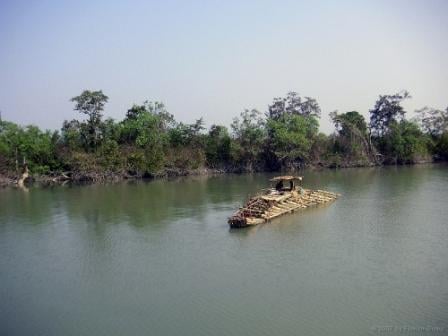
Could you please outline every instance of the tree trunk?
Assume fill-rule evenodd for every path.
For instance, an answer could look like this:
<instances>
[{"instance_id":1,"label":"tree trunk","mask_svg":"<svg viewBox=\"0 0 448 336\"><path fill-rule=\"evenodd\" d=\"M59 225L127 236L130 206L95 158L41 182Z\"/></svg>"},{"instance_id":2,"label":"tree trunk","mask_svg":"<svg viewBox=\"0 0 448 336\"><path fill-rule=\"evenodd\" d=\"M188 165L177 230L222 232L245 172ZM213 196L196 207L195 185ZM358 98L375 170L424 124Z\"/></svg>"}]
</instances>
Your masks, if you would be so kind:
<instances>
[{"instance_id":1,"label":"tree trunk","mask_svg":"<svg viewBox=\"0 0 448 336\"><path fill-rule=\"evenodd\" d=\"M28 167L25 163L23 172L21 176L18 180L18 186L20 187L24 187L24 183L27 178L29 177L29 172Z\"/></svg>"}]
</instances>

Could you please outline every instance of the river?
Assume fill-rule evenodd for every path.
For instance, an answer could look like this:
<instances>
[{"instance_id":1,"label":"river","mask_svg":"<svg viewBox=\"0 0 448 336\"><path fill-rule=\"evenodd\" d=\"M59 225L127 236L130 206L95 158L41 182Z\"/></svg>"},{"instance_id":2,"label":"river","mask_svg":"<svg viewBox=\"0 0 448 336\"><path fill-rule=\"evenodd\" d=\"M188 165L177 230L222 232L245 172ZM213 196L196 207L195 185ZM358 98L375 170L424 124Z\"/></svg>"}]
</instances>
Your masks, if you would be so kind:
<instances>
[{"instance_id":1,"label":"river","mask_svg":"<svg viewBox=\"0 0 448 336\"><path fill-rule=\"evenodd\" d=\"M448 167L444 165L418 165L410 167L363 168L303 173L305 186L338 192L343 196L329 206L305 210L250 229L229 230L226 219L248 196L265 187L270 174L193 177L175 180L80 186L34 187L27 192L17 189L0 189L0 335L270 335L359 335L448 334Z\"/></svg>"}]
</instances>

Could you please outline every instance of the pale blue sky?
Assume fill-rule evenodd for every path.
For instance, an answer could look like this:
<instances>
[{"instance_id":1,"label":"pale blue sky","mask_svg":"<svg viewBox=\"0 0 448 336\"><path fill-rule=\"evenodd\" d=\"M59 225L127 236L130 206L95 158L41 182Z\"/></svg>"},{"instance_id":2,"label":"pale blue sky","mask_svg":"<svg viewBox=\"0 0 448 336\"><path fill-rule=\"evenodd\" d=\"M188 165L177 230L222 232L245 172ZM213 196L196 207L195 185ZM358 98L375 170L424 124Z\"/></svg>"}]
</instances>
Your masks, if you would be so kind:
<instances>
[{"instance_id":1,"label":"pale blue sky","mask_svg":"<svg viewBox=\"0 0 448 336\"><path fill-rule=\"evenodd\" d=\"M408 89L414 98L404 104L409 112L426 105L444 109L448 104L448 0L411 1L229 1L10 1L0 0L0 108L4 118L21 124L33 123L45 128L58 129L64 119L81 118L68 100L85 89L102 89L110 98L105 115L121 120L132 103L140 103L147 99L163 101L179 121L191 122L203 115L208 126L215 122L226 125L245 108L256 108L264 112L273 98L292 90L317 99L322 108L321 131L332 132L328 112L357 110L367 116L378 95Z\"/></svg>"}]
</instances>

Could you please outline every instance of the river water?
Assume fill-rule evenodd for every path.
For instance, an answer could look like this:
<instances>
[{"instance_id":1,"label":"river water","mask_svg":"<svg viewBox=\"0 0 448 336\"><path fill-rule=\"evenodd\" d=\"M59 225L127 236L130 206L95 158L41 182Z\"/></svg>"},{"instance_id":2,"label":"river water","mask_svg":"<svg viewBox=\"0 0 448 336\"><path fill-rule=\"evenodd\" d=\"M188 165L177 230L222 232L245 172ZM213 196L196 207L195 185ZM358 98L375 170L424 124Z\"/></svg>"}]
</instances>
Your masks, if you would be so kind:
<instances>
[{"instance_id":1,"label":"river water","mask_svg":"<svg viewBox=\"0 0 448 336\"><path fill-rule=\"evenodd\" d=\"M250 229L229 230L226 219L249 195L266 186L269 174L194 177L177 180L83 186L61 186L50 188L32 188L27 192L16 189L0 189L0 335L359 335L448 334L448 167L444 165L420 165L411 167L365 168L303 173L305 186L340 192L343 196L331 205L302 211Z\"/></svg>"}]
</instances>

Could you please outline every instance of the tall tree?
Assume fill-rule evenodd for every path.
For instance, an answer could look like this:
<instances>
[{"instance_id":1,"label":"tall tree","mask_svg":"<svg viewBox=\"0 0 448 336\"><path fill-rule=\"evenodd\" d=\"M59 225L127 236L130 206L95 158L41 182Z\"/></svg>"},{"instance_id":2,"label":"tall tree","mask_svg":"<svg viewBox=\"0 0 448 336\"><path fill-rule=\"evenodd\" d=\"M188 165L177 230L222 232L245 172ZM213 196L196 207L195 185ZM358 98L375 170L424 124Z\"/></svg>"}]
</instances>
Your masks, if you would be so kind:
<instances>
[{"instance_id":1,"label":"tall tree","mask_svg":"<svg viewBox=\"0 0 448 336\"><path fill-rule=\"evenodd\" d=\"M331 113L330 112L330 116L335 125L336 129L341 136L351 136L354 132L359 133L366 137L367 133L367 125L363 115L356 111L354 111L343 113L338 113L335 111Z\"/></svg>"},{"instance_id":2,"label":"tall tree","mask_svg":"<svg viewBox=\"0 0 448 336\"><path fill-rule=\"evenodd\" d=\"M203 125L203 118L201 118L196 120L194 124L185 124L181 122L177 123L174 127L172 127L169 131L170 144L174 147L189 146L199 148L202 144L202 136L201 131L205 129Z\"/></svg>"},{"instance_id":3,"label":"tall tree","mask_svg":"<svg viewBox=\"0 0 448 336\"><path fill-rule=\"evenodd\" d=\"M405 112L401 105L402 101L411 97L407 91L403 91L392 95L380 95L378 100L377 100L373 109L369 111L370 113L370 125L373 135L379 137L385 134L389 129L392 122L398 122L404 118Z\"/></svg>"},{"instance_id":4,"label":"tall tree","mask_svg":"<svg viewBox=\"0 0 448 336\"><path fill-rule=\"evenodd\" d=\"M102 114L104 107L108 100L108 97L101 91L93 91L85 90L78 96L72 98L71 101L75 103L74 111L75 110L88 116L87 125L87 131L88 143L89 149L95 150L96 149L100 139L100 126L101 122Z\"/></svg>"},{"instance_id":5,"label":"tall tree","mask_svg":"<svg viewBox=\"0 0 448 336\"><path fill-rule=\"evenodd\" d=\"M426 139L423 135L417 124L404 119L396 123L395 121L391 123L389 132L383 137L381 144L383 150L386 155L387 160L392 163L411 163L416 161L420 157L427 155L427 148Z\"/></svg>"},{"instance_id":6,"label":"tall tree","mask_svg":"<svg viewBox=\"0 0 448 336\"><path fill-rule=\"evenodd\" d=\"M337 133L334 144L336 152L340 149L352 158L349 159L359 159L366 158L372 162L377 160L375 149L370 145L367 130L367 125L363 116L356 111L354 111L343 113L338 113L335 111L330 113L330 117L334 123Z\"/></svg>"},{"instance_id":7,"label":"tall tree","mask_svg":"<svg viewBox=\"0 0 448 336\"><path fill-rule=\"evenodd\" d=\"M74 119L70 121L64 119L63 125L61 131L62 140L69 150L74 150L79 148L82 146L83 142L81 130L81 124L78 120Z\"/></svg>"},{"instance_id":8,"label":"tall tree","mask_svg":"<svg viewBox=\"0 0 448 336\"><path fill-rule=\"evenodd\" d=\"M163 167L165 160L165 152L168 142L168 133L171 127L174 123L174 118L166 109L164 104L160 102L154 102L146 101L141 105L133 105L128 111L125 119L121 123L121 130L120 141L129 145L137 147L139 150L144 152L143 163L140 168L150 173L154 173Z\"/></svg>"},{"instance_id":9,"label":"tall tree","mask_svg":"<svg viewBox=\"0 0 448 336\"><path fill-rule=\"evenodd\" d=\"M140 105L135 104L126 112L126 118L121 122L122 128L122 132L121 137L123 142L134 143L140 137L139 143L144 143L143 138L147 138L149 129L165 134L175 123L174 118L167 110L165 106L162 102L152 102L147 100ZM150 123L151 127L148 126Z\"/></svg>"},{"instance_id":10,"label":"tall tree","mask_svg":"<svg viewBox=\"0 0 448 336\"><path fill-rule=\"evenodd\" d=\"M279 164L289 169L294 169L298 164L299 166L309 159L313 140L317 134L318 124L318 119L321 113L320 107L315 99L308 97L302 98L297 92L289 92L286 97L280 98L274 98L273 103L268 106L267 117L268 115L267 125L268 141L266 149L266 156L271 166L276 161L278 162L274 166Z\"/></svg>"},{"instance_id":11,"label":"tall tree","mask_svg":"<svg viewBox=\"0 0 448 336\"><path fill-rule=\"evenodd\" d=\"M216 167L225 165L229 164L230 159L231 139L225 126L217 125L212 125L210 129L207 137L206 148L206 156L207 162L210 167Z\"/></svg>"},{"instance_id":12,"label":"tall tree","mask_svg":"<svg viewBox=\"0 0 448 336\"><path fill-rule=\"evenodd\" d=\"M309 159L313 141L318 131L318 121L315 117L292 114L286 114L278 119L268 119L267 123L270 151L273 152L282 166L288 169L295 169L298 165L299 167Z\"/></svg>"},{"instance_id":13,"label":"tall tree","mask_svg":"<svg viewBox=\"0 0 448 336\"><path fill-rule=\"evenodd\" d=\"M246 165L246 169L250 171L253 170L255 164L263 148L262 148L265 137L264 121L261 112L255 109L250 110L246 109L240 114L240 118L234 118L231 127L235 138L239 146L239 153L240 151L239 159Z\"/></svg>"},{"instance_id":14,"label":"tall tree","mask_svg":"<svg viewBox=\"0 0 448 336\"><path fill-rule=\"evenodd\" d=\"M284 97L274 98L273 103L268 106L268 117L271 119L277 120L281 118L285 114L308 116L320 117L321 111L320 107L316 100L312 98L308 97L303 98L296 92L290 92Z\"/></svg>"},{"instance_id":15,"label":"tall tree","mask_svg":"<svg viewBox=\"0 0 448 336\"><path fill-rule=\"evenodd\" d=\"M417 118L421 125L423 131L433 136L439 136L443 133L448 131L448 107L444 110L435 109L430 107L425 107L419 110L415 110L418 116Z\"/></svg>"}]
</instances>

